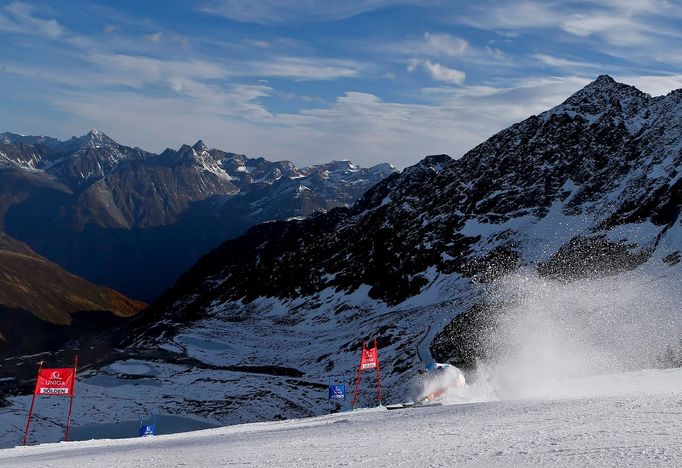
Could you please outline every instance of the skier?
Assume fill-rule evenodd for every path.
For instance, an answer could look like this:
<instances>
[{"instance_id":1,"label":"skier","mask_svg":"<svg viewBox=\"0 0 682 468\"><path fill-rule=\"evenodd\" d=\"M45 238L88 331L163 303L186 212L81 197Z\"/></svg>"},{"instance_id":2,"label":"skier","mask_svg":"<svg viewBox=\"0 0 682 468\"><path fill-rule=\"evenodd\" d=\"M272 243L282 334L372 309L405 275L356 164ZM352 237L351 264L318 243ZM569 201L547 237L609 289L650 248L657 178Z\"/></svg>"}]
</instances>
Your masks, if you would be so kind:
<instances>
[{"instance_id":1,"label":"skier","mask_svg":"<svg viewBox=\"0 0 682 468\"><path fill-rule=\"evenodd\" d=\"M417 400L416 404L422 404L431 402L434 400L442 397L451 391L464 387L466 383L465 377L458 368L449 364L437 363L434 362L426 366L424 387L422 391L422 397Z\"/></svg>"}]
</instances>

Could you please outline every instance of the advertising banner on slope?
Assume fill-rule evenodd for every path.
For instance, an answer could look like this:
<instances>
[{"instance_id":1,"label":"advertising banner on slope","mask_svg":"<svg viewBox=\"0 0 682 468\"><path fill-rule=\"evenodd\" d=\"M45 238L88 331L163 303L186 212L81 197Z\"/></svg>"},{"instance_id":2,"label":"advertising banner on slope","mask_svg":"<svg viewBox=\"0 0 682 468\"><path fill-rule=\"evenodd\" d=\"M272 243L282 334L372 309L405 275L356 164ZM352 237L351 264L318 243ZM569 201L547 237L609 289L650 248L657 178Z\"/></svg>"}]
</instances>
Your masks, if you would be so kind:
<instances>
[{"instance_id":1,"label":"advertising banner on slope","mask_svg":"<svg viewBox=\"0 0 682 468\"><path fill-rule=\"evenodd\" d=\"M42 395L64 395L68 396L73 394L75 378L75 368L43 368L39 371L37 383L35 389L35 394Z\"/></svg>"},{"instance_id":2,"label":"advertising banner on slope","mask_svg":"<svg viewBox=\"0 0 682 468\"><path fill-rule=\"evenodd\" d=\"M152 423L148 424L142 420L140 420L139 435L141 437L147 437L156 435L155 426L155 416L152 417Z\"/></svg>"},{"instance_id":3,"label":"advertising banner on slope","mask_svg":"<svg viewBox=\"0 0 682 468\"><path fill-rule=\"evenodd\" d=\"M329 393L328 400L346 400L346 388L345 384L334 384L329 386Z\"/></svg>"},{"instance_id":4,"label":"advertising banner on slope","mask_svg":"<svg viewBox=\"0 0 682 468\"><path fill-rule=\"evenodd\" d=\"M379 406L381 403L381 387L377 340L374 338L373 348L368 348L363 340L362 344L362 348L356 383L352 405L355 410L358 399L358 395L361 375L364 370L376 369L377 393Z\"/></svg>"},{"instance_id":5,"label":"advertising banner on slope","mask_svg":"<svg viewBox=\"0 0 682 468\"><path fill-rule=\"evenodd\" d=\"M362 350L361 370L373 369L377 367L378 359L377 347L372 348L366 348Z\"/></svg>"},{"instance_id":6,"label":"advertising banner on slope","mask_svg":"<svg viewBox=\"0 0 682 468\"><path fill-rule=\"evenodd\" d=\"M43 368L43 361L40 361L37 376L26 425L23 441L23 445L27 445L28 441L31 419L32 419L36 396L47 396L56 395L69 397L69 405L64 440L68 442L75 390L76 373L78 366L78 354L76 353L73 368Z\"/></svg>"},{"instance_id":7,"label":"advertising banner on slope","mask_svg":"<svg viewBox=\"0 0 682 468\"><path fill-rule=\"evenodd\" d=\"M150 425L142 424L139 429L139 436L141 437L145 437L154 436L155 434L155 428L153 424Z\"/></svg>"}]
</instances>

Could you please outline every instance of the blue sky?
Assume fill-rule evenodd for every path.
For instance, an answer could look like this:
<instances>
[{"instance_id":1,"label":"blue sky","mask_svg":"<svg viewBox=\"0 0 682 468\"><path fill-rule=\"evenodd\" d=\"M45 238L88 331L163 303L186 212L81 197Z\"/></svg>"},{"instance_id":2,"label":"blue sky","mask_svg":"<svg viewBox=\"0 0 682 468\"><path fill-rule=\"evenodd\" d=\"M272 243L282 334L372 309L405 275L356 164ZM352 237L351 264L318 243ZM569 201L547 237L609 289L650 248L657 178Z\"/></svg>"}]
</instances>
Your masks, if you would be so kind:
<instances>
[{"instance_id":1,"label":"blue sky","mask_svg":"<svg viewBox=\"0 0 682 468\"><path fill-rule=\"evenodd\" d=\"M97 127L121 143L154 151L202 139L211 147L303 164L346 158L366 166L388 160L400 168L415 163L427 154L446 153L456 157L508 125L553 106L604 72L657 96L682 86L682 6L679 1L647 0L560 1L556 0L457 1L431 0L346 0L342 2L300 0L76 1L0 1L0 131L69 137Z\"/></svg>"}]
</instances>

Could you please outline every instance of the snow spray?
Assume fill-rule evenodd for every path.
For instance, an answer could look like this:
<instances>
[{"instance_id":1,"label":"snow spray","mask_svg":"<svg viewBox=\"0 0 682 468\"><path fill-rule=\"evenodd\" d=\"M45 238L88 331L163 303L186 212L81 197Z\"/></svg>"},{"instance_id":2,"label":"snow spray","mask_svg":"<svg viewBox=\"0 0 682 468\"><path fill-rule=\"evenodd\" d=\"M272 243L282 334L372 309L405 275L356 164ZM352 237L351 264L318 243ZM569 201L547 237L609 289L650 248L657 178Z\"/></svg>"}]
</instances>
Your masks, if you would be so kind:
<instances>
[{"instance_id":1,"label":"snow spray","mask_svg":"<svg viewBox=\"0 0 682 468\"><path fill-rule=\"evenodd\" d=\"M471 393L492 396L502 399L585 396L600 391L586 377L662 366L661 357L671 350L680 348L682 333L681 295L678 277L655 275L634 271L615 276L566 282L542 278L533 272L518 272L498 280L487 289L488 300L495 315L495 325L485 333L483 340L490 357L478 365Z\"/></svg>"},{"instance_id":2,"label":"snow spray","mask_svg":"<svg viewBox=\"0 0 682 468\"><path fill-rule=\"evenodd\" d=\"M415 395L415 401L422 401L426 399L430 400L434 398L444 400L452 397L466 386L466 381L464 376L460 370L454 366L448 366L433 372L424 373L420 377L414 391Z\"/></svg>"}]
</instances>

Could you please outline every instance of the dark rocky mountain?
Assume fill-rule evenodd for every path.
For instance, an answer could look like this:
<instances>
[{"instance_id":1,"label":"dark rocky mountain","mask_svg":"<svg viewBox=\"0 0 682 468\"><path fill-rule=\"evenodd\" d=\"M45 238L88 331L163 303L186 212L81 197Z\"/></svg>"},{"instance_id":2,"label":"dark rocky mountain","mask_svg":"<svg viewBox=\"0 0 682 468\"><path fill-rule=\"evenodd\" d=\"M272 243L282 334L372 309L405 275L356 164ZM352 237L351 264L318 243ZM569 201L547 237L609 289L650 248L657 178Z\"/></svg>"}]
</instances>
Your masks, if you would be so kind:
<instances>
[{"instance_id":1,"label":"dark rocky mountain","mask_svg":"<svg viewBox=\"0 0 682 468\"><path fill-rule=\"evenodd\" d=\"M38 255L26 245L0 232L0 357L57 349L70 339L76 339L84 333L101 333L116 323L122 324L125 317L130 317L144 308L146 304L130 300L118 292L98 286L67 272L57 265Z\"/></svg>"},{"instance_id":2,"label":"dark rocky mountain","mask_svg":"<svg viewBox=\"0 0 682 468\"><path fill-rule=\"evenodd\" d=\"M682 144L682 91L655 98L603 75L557 107L505 129L457 160L437 154L378 183L351 206L337 208L305 218L259 224L236 239L229 240L196 263L152 308L139 315L112 340L123 340L123 354L91 357L92 366L80 388L88 396L106 391L116 402L116 411L106 410L108 420L134 413L137 403L124 400L129 378L143 382L149 410L159 413L185 414L222 424L315 414L322 411L327 378L344 381L356 366L361 340L378 338L385 403L409 399L417 370L434 358L468 368L484 356L480 332L495 326L498 301L487 302L486 289L508 273L523 269L554 285L603 276L624 278L637 272L647 275L647 284L668 288L681 280L682 229L680 225ZM101 421L104 404L94 399L83 404L80 424ZM679 334L679 320L660 332ZM103 390L100 381L106 378L118 383ZM638 348L627 348L628 357L643 355Z\"/></svg>"},{"instance_id":3,"label":"dark rocky mountain","mask_svg":"<svg viewBox=\"0 0 682 468\"><path fill-rule=\"evenodd\" d=\"M200 257L227 239L239 235L252 225L271 220L301 216L352 204L370 187L396 170L388 164L362 169L346 161L299 169L288 161L272 162L207 148L203 141L175 150L169 149L158 155L120 145L98 130L92 130L86 135L65 141L44 137L29 137L5 133L0 136L0 196L0 223L10 235L27 243L36 251L69 270L94 282L114 288L134 297L149 301L157 297Z\"/></svg>"}]
</instances>

